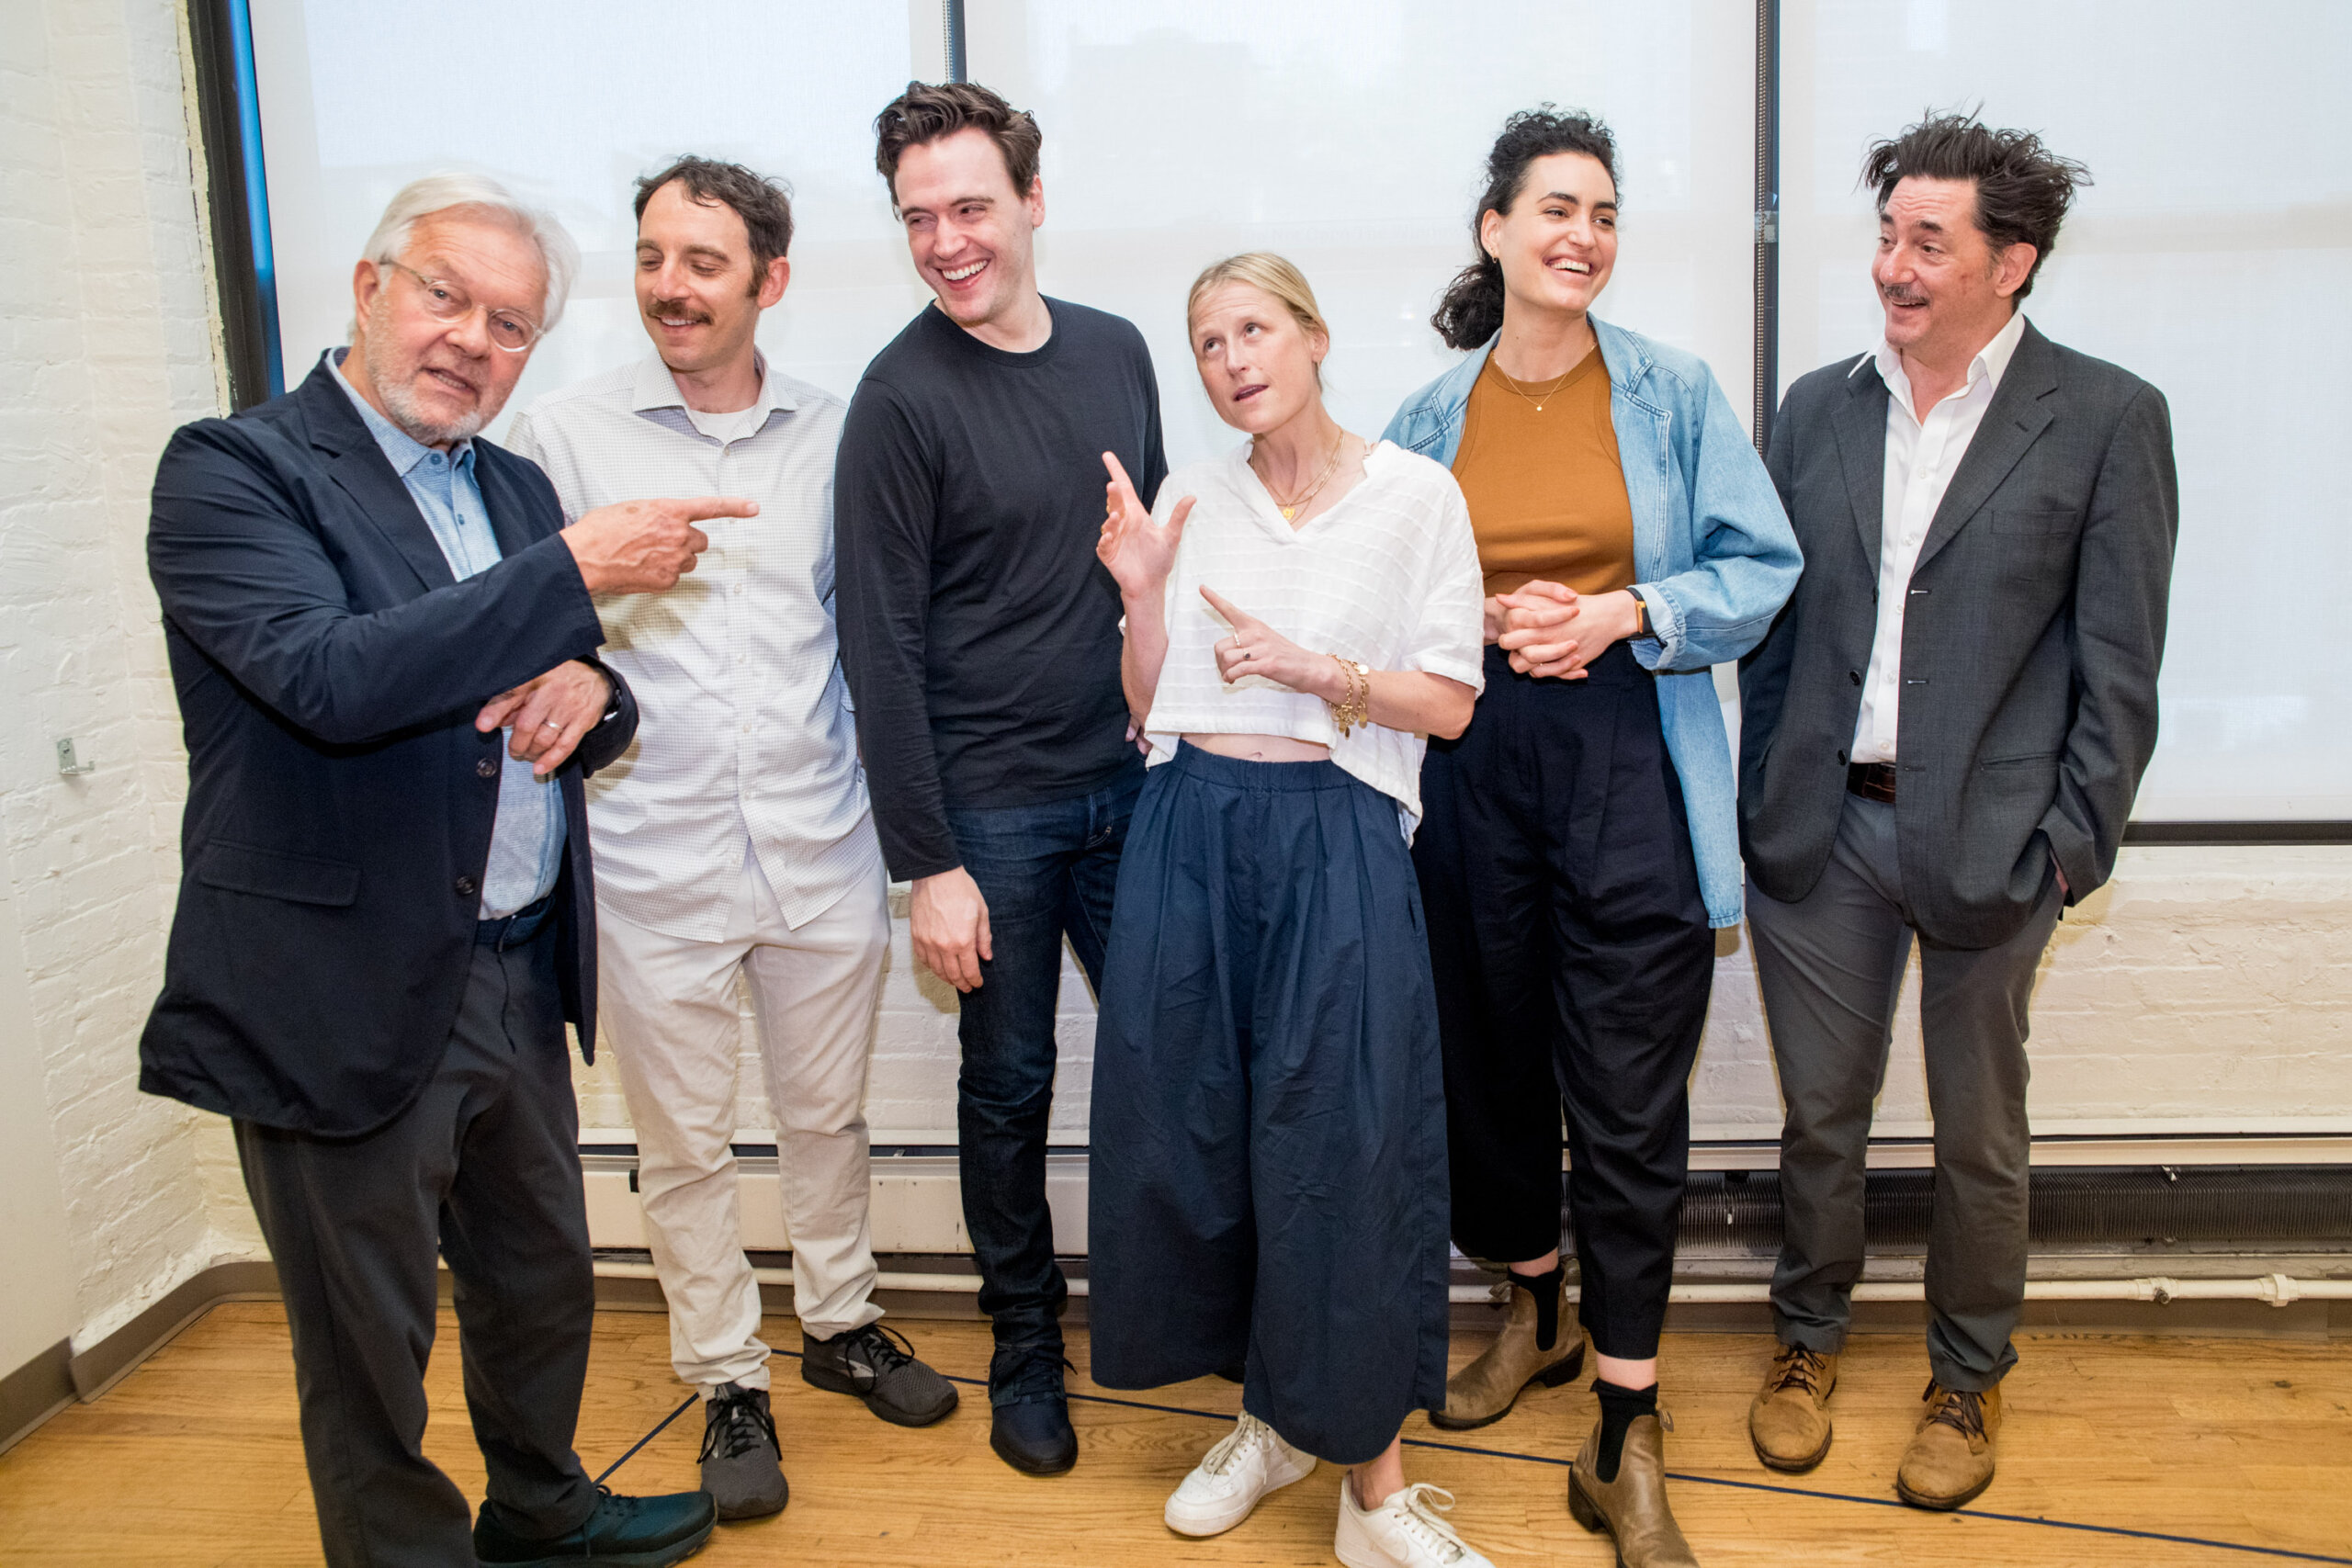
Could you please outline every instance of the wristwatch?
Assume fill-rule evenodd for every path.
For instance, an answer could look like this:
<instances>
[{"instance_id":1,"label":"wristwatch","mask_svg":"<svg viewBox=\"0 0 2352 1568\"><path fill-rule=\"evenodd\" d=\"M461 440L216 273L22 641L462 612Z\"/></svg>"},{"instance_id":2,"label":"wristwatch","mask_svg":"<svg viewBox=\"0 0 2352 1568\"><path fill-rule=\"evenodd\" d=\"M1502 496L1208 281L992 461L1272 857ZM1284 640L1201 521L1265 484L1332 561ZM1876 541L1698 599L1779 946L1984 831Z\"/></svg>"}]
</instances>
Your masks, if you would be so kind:
<instances>
[{"instance_id":1,"label":"wristwatch","mask_svg":"<svg viewBox=\"0 0 2352 1568\"><path fill-rule=\"evenodd\" d=\"M1650 636L1651 630L1645 598L1634 588L1626 590L1632 597L1635 606L1635 629L1633 635L1637 637Z\"/></svg>"}]
</instances>

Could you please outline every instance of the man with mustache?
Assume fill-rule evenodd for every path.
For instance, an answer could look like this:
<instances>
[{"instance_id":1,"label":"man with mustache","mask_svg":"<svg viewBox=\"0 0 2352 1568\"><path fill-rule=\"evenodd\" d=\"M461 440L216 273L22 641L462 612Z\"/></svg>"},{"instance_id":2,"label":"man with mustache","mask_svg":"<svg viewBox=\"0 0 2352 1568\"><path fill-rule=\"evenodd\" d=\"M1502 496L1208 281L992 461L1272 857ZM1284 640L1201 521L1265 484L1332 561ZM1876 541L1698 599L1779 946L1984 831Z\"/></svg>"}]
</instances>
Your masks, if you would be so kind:
<instances>
[{"instance_id":1,"label":"man with mustache","mask_svg":"<svg viewBox=\"0 0 2352 1568\"><path fill-rule=\"evenodd\" d=\"M1864 1163L1898 992L1915 937L1921 951L1923 1048L1935 1133L1936 1176L1926 1280L1931 1381L1894 1483L1901 1498L1922 1508L1958 1508L1989 1485L2026 1277L2029 1197L2028 1005L2034 974L2062 909L2106 882L2157 731L2157 682L2178 512L2165 399L2131 373L2049 342L2020 311L2086 171L2027 134L1947 114L1870 148L1863 178L1877 192L1883 344L1797 380L1771 432L1768 463L1804 552L1805 573L1771 632L1744 663L1740 815L1755 953L1786 1111L1780 1166L1785 1234L1771 1291L1780 1350L1750 1410L1751 1439L1768 1467L1806 1471L1828 1450L1830 1395L1864 1254Z\"/></svg>"},{"instance_id":2,"label":"man with mustache","mask_svg":"<svg viewBox=\"0 0 2352 1568\"><path fill-rule=\"evenodd\" d=\"M594 656L605 638L591 596L669 590L708 541L695 523L756 510L742 500L631 501L565 521L541 472L481 438L562 310L578 253L556 222L480 175L435 175L396 194L355 268L352 345L329 351L297 390L237 415L183 426L158 464L148 550L190 758L181 883L161 992L141 1041L141 1089L232 1116L244 1179L277 1270L292 1339L303 1441L326 1561L335 1568L450 1568L606 1561L659 1568L697 1550L714 1525L707 1496L618 1497L592 1483L572 1448L594 1313L594 1285L564 1026L594 1042L595 916L582 779L618 759L638 726L628 683ZM420 1449L428 1412L422 1382L436 1325L436 1252L453 1277L470 1422L488 1471L487 1497L469 1533L466 1498Z\"/></svg>"},{"instance_id":3,"label":"man with mustache","mask_svg":"<svg viewBox=\"0 0 2352 1568\"><path fill-rule=\"evenodd\" d=\"M600 597L609 658L656 716L630 753L590 787L589 812L601 854L599 923L604 1008L638 1142L639 1190L657 1270L671 1311L673 1369L705 1395L701 1480L725 1519L768 1516L786 1506L757 1282L744 1254L732 1143L741 1032L737 986L748 979L776 1137L805 1382L860 1397L883 1420L923 1427L955 1409L957 1392L878 1322L868 1211L867 1067L888 928L885 881L835 642L832 468L845 405L773 367L754 344L759 321L786 292L794 216L785 189L741 165L688 156L638 182L635 294L651 355L537 400L515 424L514 446L545 467L569 515L644 493L726 487L760 503L756 520L717 525L697 578L677 592Z\"/></svg>"},{"instance_id":4,"label":"man with mustache","mask_svg":"<svg viewBox=\"0 0 2352 1568\"><path fill-rule=\"evenodd\" d=\"M1147 499L1165 477L1156 382L1141 335L1125 321L1038 293L1032 239L1045 214L1036 123L984 86L913 84L876 118L877 156L916 266L935 300L872 361L852 403L837 470L842 649L890 874L911 881L911 937L917 957L961 993L959 1105L961 1198L997 1345L989 1373L993 1449L1013 1467L1040 1475L1069 1470L1077 1450L1066 1409L1058 1312L1067 1295L1046 1197L1046 1142L1056 1061L1055 1016L1065 935L1090 979L1099 981L1120 851L1144 769L1127 738L1118 590L1093 550L1104 514L1102 454L1114 453Z\"/></svg>"}]
</instances>

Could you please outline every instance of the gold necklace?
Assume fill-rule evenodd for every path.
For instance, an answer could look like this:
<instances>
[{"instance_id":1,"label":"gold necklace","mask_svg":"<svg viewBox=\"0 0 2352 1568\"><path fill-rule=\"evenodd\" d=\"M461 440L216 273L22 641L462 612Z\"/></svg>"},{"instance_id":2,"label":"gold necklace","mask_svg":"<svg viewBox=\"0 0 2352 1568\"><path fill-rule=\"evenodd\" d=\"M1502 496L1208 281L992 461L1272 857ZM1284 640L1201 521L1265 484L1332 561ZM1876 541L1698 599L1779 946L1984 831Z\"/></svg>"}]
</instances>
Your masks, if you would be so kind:
<instances>
[{"instance_id":1,"label":"gold necklace","mask_svg":"<svg viewBox=\"0 0 2352 1568\"><path fill-rule=\"evenodd\" d=\"M1578 367L1573 367L1547 388L1537 393L1531 393L1506 373L1496 367L1497 376L1508 389L1528 402L1539 414L1544 411L1544 403L1560 390L1581 365L1581 360Z\"/></svg>"},{"instance_id":2,"label":"gold necklace","mask_svg":"<svg viewBox=\"0 0 2352 1568\"><path fill-rule=\"evenodd\" d=\"M1335 470L1340 454L1346 443L1347 434L1342 430L1319 476L1306 491L1294 501L1286 503L1273 495L1270 484L1265 487L1285 522L1292 522L1322 489ZM1261 483L1265 483L1264 476L1261 474ZM1256 442L1253 436L1253 456Z\"/></svg>"}]
</instances>

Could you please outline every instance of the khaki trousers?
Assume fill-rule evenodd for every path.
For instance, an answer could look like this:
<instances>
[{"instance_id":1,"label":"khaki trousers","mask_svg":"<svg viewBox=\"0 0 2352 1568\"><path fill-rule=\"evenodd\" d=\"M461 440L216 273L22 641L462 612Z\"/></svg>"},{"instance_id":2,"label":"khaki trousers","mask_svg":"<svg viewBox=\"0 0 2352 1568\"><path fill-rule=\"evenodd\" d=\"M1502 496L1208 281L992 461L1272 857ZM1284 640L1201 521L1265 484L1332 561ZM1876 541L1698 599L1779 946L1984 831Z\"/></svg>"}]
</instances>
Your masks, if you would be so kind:
<instances>
[{"instance_id":1,"label":"khaki trousers","mask_svg":"<svg viewBox=\"0 0 2352 1568\"><path fill-rule=\"evenodd\" d=\"M795 930L787 926L748 845L724 936L715 941L672 937L599 911L600 1003L638 1139L639 1189L654 1263L670 1308L673 1366L680 1379L707 1390L721 1382L767 1388L769 1348L759 1338L760 1296L742 1243L734 1139L740 1046L739 976L750 983L766 1090L776 1124L783 1206L792 1250L796 1312L807 1332L822 1340L881 1317L870 1298L876 1274L868 1218L868 1135L864 1100L888 923L885 884L878 874Z\"/></svg>"}]
</instances>

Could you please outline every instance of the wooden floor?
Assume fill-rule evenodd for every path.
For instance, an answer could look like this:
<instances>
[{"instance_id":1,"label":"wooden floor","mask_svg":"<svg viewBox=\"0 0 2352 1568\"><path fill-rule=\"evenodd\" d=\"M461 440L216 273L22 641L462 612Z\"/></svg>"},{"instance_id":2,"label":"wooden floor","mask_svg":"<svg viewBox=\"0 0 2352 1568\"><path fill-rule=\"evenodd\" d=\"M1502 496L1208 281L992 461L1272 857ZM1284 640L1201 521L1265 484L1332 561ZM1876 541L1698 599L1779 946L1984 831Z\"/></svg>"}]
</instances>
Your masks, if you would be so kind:
<instances>
[{"instance_id":1,"label":"wooden floor","mask_svg":"<svg viewBox=\"0 0 2352 1568\"><path fill-rule=\"evenodd\" d=\"M1842 1368L1832 1455L1810 1476L1775 1477L1757 1465L1743 1436L1746 1401L1770 1351L1762 1338L1696 1334L1670 1338L1664 1351L1678 1517L1709 1568L1760 1563L1982 1564L2352 1562L2352 1347L2339 1342L2038 1336L2021 1342L1997 1482L1967 1513L1933 1517L1893 1504L1890 1481L1926 1371L1915 1338L1858 1337ZM1215 1379L1142 1395L1073 1399L1082 1458L1072 1474L1046 1481L1016 1475L987 1450L985 1394L967 1384L963 1407L940 1427L911 1433L878 1422L854 1401L809 1389L780 1355L775 1401L793 1501L778 1518L722 1528L696 1565L813 1563L900 1568L936 1564L1313 1564L1329 1562L1338 1475L1329 1468L1272 1498L1229 1536L1198 1543L1170 1535L1159 1521L1163 1498L1238 1409L1238 1390ZM0 1562L258 1568L318 1562L283 1315L273 1303L220 1307L96 1403L71 1408L0 1460ZM1456 1440L1414 1418L1408 1473L1455 1491L1457 1528L1499 1566L1611 1563L1609 1549L1567 1518L1563 1467L1595 1416L1589 1391L1535 1392L1507 1420ZM681 1402L667 1363L667 1319L655 1314L601 1313L578 1447L593 1473L615 1463ZM453 1326L445 1314L427 1450L475 1497L483 1476L463 1415ZM617 1490L651 1493L695 1486L698 1411L655 1436L612 1477ZM989 1349L981 1325L905 1322L923 1356L951 1376L982 1377ZM1083 1332L1073 1337L1074 1393L1091 1394ZM774 1319L769 1342L797 1348L797 1325Z\"/></svg>"}]
</instances>

